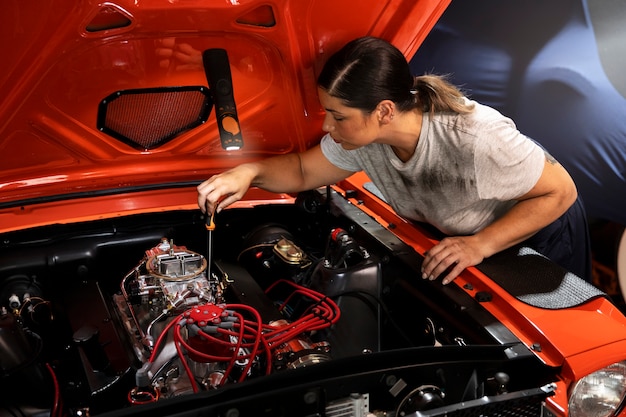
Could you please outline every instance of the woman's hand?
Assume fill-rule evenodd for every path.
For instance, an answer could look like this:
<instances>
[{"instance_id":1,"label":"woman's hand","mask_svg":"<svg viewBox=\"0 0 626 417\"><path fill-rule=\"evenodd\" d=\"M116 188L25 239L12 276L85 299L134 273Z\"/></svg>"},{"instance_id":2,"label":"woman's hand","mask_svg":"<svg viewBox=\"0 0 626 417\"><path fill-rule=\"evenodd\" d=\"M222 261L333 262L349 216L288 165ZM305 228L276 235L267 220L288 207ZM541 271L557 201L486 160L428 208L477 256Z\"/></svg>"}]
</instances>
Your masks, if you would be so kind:
<instances>
[{"instance_id":1,"label":"woman's hand","mask_svg":"<svg viewBox=\"0 0 626 417\"><path fill-rule=\"evenodd\" d=\"M255 171L252 165L244 164L214 176L203 182L197 187L198 195L198 205L203 213L214 213L241 199L249 188L255 176Z\"/></svg>"},{"instance_id":2,"label":"woman's hand","mask_svg":"<svg viewBox=\"0 0 626 417\"><path fill-rule=\"evenodd\" d=\"M442 275L444 285L449 283L457 277L465 268L476 265L482 262L485 257L482 252L481 247L476 236L461 236L457 237L446 237L426 253L422 266L422 278L433 280Z\"/></svg>"}]
</instances>

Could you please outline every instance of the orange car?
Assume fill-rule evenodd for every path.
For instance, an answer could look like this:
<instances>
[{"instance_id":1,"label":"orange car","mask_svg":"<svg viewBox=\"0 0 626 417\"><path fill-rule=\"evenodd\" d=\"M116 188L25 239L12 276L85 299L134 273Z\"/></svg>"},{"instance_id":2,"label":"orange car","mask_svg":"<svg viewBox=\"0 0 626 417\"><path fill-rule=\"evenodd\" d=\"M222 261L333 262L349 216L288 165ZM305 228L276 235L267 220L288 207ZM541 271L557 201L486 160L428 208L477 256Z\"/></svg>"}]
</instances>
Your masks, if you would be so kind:
<instances>
[{"instance_id":1,"label":"orange car","mask_svg":"<svg viewBox=\"0 0 626 417\"><path fill-rule=\"evenodd\" d=\"M524 247L510 249L466 270L450 286L418 278L423 255L440 237L433 229L398 218L362 173L332 186L289 196L251 189L242 200L208 220L197 207L197 184L235 164L308 148L320 140L323 112L316 95L315 78L325 58L348 40L367 34L386 38L411 58L449 2L430 0L367 1L238 0L224 1L55 1L39 4L7 0L0 15L3 63L0 79L0 238L0 416L260 416L622 416L626 389L626 319L604 293Z\"/></svg>"}]
</instances>

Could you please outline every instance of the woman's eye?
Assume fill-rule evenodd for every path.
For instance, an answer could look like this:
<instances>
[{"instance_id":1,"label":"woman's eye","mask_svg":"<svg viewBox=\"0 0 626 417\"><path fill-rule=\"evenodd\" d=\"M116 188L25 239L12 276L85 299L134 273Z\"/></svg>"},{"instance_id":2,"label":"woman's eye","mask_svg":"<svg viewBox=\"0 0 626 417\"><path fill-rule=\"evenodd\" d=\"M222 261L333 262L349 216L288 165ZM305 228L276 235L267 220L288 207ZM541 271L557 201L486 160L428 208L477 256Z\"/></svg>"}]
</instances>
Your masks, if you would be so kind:
<instances>
[{"instance_id":1,"label":"woman's eye","mask_svg":"<svg viewBox=\"0 0 626 417\"><path fill-rule=\"evenodd\" d=\"M334 120L339 122L344 120L344 118L342 118L334 117Z\"/></svg>"}]
</instances>

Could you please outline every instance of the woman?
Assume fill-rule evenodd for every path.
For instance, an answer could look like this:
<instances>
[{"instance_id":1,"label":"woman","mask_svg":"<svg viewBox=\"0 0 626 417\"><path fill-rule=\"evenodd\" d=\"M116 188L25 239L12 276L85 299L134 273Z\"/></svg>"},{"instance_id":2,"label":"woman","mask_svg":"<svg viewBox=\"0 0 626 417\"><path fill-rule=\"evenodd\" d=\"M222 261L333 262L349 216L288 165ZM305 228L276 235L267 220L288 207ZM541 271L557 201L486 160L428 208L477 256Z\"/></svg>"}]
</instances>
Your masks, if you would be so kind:
<instances>
[{"instance_id":1,"label":"woman","mask_svg":"<svg viewBox=\"0 0 626 417\"><path fill-rule=\"evenodd\" d=\"M441 275L446 285L465 269L502 250L522 242L589 281L590 267L586 223L575 185L566 170L532 141L519 132L512 121L495 110L468 99L456 88L440 77L429 75L413 77L404 55L387 41L365 36L350 42L328 60L318 78L319 99L326 112L323 128L326 133L319 145L301 153L284 155L253 163L243 164L209 179L198 186L198 204L202 210L220 210L241 198L251 185L275 192L298 192L337 182L363 169L398 214L410 220L430 223L448 236L428 251L422 264L422 278L432 280Z\"/></svg>"}]
</instances>

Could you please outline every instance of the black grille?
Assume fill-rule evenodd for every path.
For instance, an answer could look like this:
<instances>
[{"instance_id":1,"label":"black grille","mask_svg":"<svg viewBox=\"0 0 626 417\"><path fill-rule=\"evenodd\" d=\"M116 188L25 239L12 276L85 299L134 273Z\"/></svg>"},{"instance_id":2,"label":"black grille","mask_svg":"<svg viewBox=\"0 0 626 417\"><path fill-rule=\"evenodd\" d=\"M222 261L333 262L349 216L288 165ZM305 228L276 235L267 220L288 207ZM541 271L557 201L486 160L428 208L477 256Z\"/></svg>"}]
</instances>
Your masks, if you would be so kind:
<instances>
[{"instance_id":1,"label":"black grille","mask_svg":"<svg viewBox=\"0 0 626 417\"><path fill-rule=\"evenodd\" d=\"M123 90L110 95L103 100L99 105L97 122L99 130L112 136L135 148L143 150L153 149L164 144L178 135L203 123L208 119L212 105L212 101L206 87L200 86L186 86L184 87L167 87L144 89Z\"/></svg>"},{"instance_id":2,"label":"black grille","mask_svg":"<svg viewBox=\"0 0 626 417\"><path fill-rule=\"evenodd\" d=\"M552 383L543 387L534 389L514 392L491 397L483 397L478 399L425 411L419 411L409 416L417 417L474 417L478 416L485 417L536 417L542 415L542 405L546 397L554 394L555 387Z\"/></svg>"}]
</instances>

